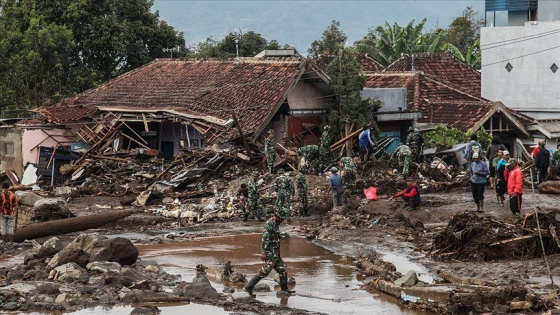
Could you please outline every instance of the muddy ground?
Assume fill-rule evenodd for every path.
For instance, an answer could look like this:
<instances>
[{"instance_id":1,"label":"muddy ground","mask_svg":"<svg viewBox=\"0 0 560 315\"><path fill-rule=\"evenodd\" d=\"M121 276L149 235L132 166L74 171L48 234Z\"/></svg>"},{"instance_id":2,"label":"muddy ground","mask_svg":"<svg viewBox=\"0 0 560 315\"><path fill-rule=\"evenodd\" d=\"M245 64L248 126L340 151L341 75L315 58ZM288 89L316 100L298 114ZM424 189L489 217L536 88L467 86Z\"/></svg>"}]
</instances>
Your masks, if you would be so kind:
<instances>
[{"instance_id":1,"label":"muddy ground","mask_svg":"<svg viewBox=\"0 0 560 315\"><path fill-rule=\"evenodd\" d=\"M405 187L405 183L398 175L386 180L377 180L379 200L365 200L360 188L368 187L372 180L359 180L357 189L347 192L346 207L339 209L332 209L330 197L324 195L326 176L308 175L311 209L309 217L292 218L290 222L292 236L298 234L332 250L336 253L353 257L359 256L360 245L380 253L398 253L425 267L436 282L443 283L447 281L438 275L449 274L457 278L496 287L527 290L525 295L544 294L557 290L556 286L552 289L550 275L542 257L503 259L496 261L484 261L478 258L460 260L434 254L434 238L444 230L451 218L468 210L481 219L488 218L511 225L519 225L518 220L512 215L507 206L503 207L496 202L494 192L487 187L484 213L474 213L475 208L467 181L426 188L431 192L422 194L422 208L407 212L401 200L390 201L389 196ZM116 211L134 210L131 216L98 229L87 231L106 235L133 232L141 232L159 234L179 229L193 231L186 237L180 237L175 241L183 241L197 237L241 233L259 228L255 222L243 223L239 213L228 219L223 218L181 227L177 219L160 216L157 210L161 205L161 200L156 200L146 207L121 206L122 197L100 196L80 196L68 200L72 212L80 216ZM201 302L222 306L231 311L248 311L261 314L310 314L304 310L294 310L272 305L267 305L247 298L229 303L206 301ZM549 195L531 191L530 187L525 187L523 213L538 206L552 208L560 206L560 195ZM491 302L487 300L467 309L472 312L516 313L508 308L510 300L502 303ZM1 245L2 257L6 257L32 249L28 242L17 245ZM547 257L555 285L560 281L560 255L554 254ZM231 195L246 178L239 178L218 189L221 195ZM524 314L531 313L540 314L555 306L554 300L546 305L523 310ZM445 310L422 307L438 313L464 313L458 308ZM57 236L64 241L70 242L83 231ZM91 301L83 304L76 302L66 309L77 309L84 306L91 306ZM364 289L371 289L370 278L364 280ZM265 175L265 182L271 182L275 176ZM466 305L476 303L472 301L454 302ZM270 200L265 197L264 201L270 211ZM48 238L35 240L41 244ZM152 241L163 241L160 237Z\"/></svg>"}]
</instances>

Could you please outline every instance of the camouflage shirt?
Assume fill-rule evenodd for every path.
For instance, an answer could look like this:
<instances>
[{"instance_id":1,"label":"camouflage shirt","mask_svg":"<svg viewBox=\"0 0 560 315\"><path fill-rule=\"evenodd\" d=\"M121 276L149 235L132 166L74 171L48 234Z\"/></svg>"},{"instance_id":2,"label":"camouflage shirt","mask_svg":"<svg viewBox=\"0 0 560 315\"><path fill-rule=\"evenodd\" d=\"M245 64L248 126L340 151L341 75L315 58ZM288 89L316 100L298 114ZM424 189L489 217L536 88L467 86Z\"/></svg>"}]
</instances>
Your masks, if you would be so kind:
<instances>
[{"instance_id":1,"label":"camouflage shirt","mask_svg":"<svg viewBox=\"0 0 560 315\"><path fill-rule=\"evenodd\" d=\"M329 133L326 129L322 134L320 138L320 148L321 150L330 151L330 138Z\"/></svg>"},{"instance_id":2,"label":"camouflage shirt","mask_svg":"<svg viewBox=\"0 0 560 315\"><path fill-rule=\"evenodd\" d=\"M294 194L294 188L291 180L289 176L285 175L284 175L277 177L274 186L274 188L277 193L277 194L292 195Z\"/></svg>"},{"instance_id":3,"label":"camouflage shirt","mask_svg":"<svg viewBox=\"0 0 560 315\"><path fill-rule=\"evenodd\" d=\"M265 141L264 153L268 155L273 155L275 152L275 139L273 138L267 138Z\"/></svg>"},{"instance_id":4,"label":"camouflage shirt","mask_svg":"<svg viewBox=\"0 0 560 315\"><path fill-rule=\"evenodd\" d=\"M307 162L311 162L310 161L309 159L318 157L319 151L319 147L316 145L307 145L302 147L297 150L298 154L299 154L306 159Z\"/></svg>"},{"instance_id":5,"label":"camouflage shirt","mask_svg":"<svg viewBox=\"0 0 560 315\"><path fill-rule=\"evenodd\" d=\"M416 148L418 144L419 138L418 134L414 133L410 133L407 137L406 143L411 149Z\"/></svg>"},{"instance_id":6,"label":"camouflage shirt","mask_svg":"<svg viewBox=\"0 0 560 315\"><path fill-rule=\"evenodd\" d=\"M277 223L274 218L270 218L266 223L264 227L264 232L262 236L262 242L261 246L262 248L262 252L266 255L267 259L274 259L280 257L280 234L279 227Z\"/></svg>"},{"instance_id":7,"label":"camouflage shirt","mask_svg":"<svg viewBox=\"0 0 560 315\"><path fill-rule=\"evenodd\" d=\"M298 192L298 194L307 194L307 183L305 175L301 173L299 173L296 177L296 185Z\"/></svg>"},{"instance_id":8,"label":"camouflage shirt","mask_svg":"<svg viewBox=\"0 0 560 315\"><path fill-rule=\"evenodd\" d=\"M396 148L397 157L398 156L402 156L411 155L412 153L412 152L409 146L403 144Z\"/></svg>"},{"instance_id":9,"label":"camouflage shirt","mask_svg":"<svg viewBox=\"0 0 560 315\"><path fill-rule=\"evenodd\" d=\"M250 179L248 183L248 197L249 201L254 202L258 202L260 197L259 195L259 191L258 187L256 183L253 179Z\"/></svg>"},{"instance_id":10,"label":"camouflage shirt","mask_svg":"<svg viewBox=\"0 0 560 315\"><path fill-rule=\"evenodd\" d=\"M355 172L357 167L353 159L349 157L342 157L340 160L343 166L343 171L347 171L345 172L351 171Z\"/></svg>"}]
</instances>

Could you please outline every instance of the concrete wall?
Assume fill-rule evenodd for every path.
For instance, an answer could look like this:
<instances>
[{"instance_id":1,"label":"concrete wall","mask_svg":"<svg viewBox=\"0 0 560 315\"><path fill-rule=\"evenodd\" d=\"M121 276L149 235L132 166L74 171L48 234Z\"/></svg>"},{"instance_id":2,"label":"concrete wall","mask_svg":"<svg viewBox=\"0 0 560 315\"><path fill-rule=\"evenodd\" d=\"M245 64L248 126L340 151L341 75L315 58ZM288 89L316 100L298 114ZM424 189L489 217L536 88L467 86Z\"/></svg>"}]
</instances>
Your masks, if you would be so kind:
<instances>
[{"instance_id":1,"label":"concrete wall","mask_svg":"<svg viewBox=\"0 0 560 315\"><path fill-rule=\"evenodd\" d=\"M22 135L23 131L19 129L13 128L0 128L0 171L4 171L13 170L17 174L19 179L21 180L23 173L22 145ZM7 150L7 146L13 147L13 154L8 154Z\"/></svg>"},{"instance_id":2,"label":"concrete wall","mask_svg":"<svg viewBox=\"0 0 560 315\"><path fill-rule=\"evenodd\" d=\"M321 110L326 108L326 101L322 92L314 87L314 86L301 80L300 80L292 91L287 98L290 110L317 109Z\"/></svg>"},{"instance_id":3,"label":"concrete wall","mask_svg":"<svg viewBox=\"0 0 560 315\"><path fill-rule=\"evenodd\" d=\"M560 1L556 0L539 0L538 4L537 15L537 21L556 21L560 20Z\"/></svg>"},{"instance_id":4,"label":"concrete wall","mask_svg":"<svg viewBox=\"0 0 560 315\"><path fill-rule=\"evenodd\" d=\"M186 126L181 123L177 122L165 121L160 125L161 131L160 141L169 141L174 143L174 154L175 156L179 151L181 139L184 143L188 147L188 140L192 141L191 142L191 146L200 146L203 138L201 134L193 128L189 126ZM194 144L198 143L198 145Z\"/></svg>"},{"instance_id":5,"label":"concrete wall","mask_svg":"<svg viewBox=\"0 0 560 315\"><path fill-rule=\"evenodd\" d=\"M378 88L374 89L370 88L365 88L361 93L362 99L368 99L377 100L381 101L383 106L380 109L378 113L403 111L406 110L406 89L396 88Z\"/></svg>"},{"instance_id":6,"label":"concrete wall","mask_svg":"<svg viewBox=\"0 0 560 315\"><path fill-rule=\"evenodd\" d=\"M502 101L506 106L523 111L552 111L560 109L560 49L557 45L560 41L560 21L535 23L527 22L524 26L508 27L486 27L481 29L482 65L481 75L482 85L482 96L493 101ZM555 63L559 68L554 74L550 68ZM509 61L513 68L509 73L505 68Z\"/></svg>"},{"instance_id":7,"label":"concrete wall","mask_svg":"<svg viewBox=\"0 0 560 315\"><path fill-rule=\"evenodd\" d=\"M59 143L64 146L69 146L71 142L79 142L79 138L75 135L81 126L77 125L69 126L69 129L48 128L38 129L25 129L22 136L23 140L22 149L23 165L29 163L38 164L39 150L39 146L48 147L58 147Z\"/></svg>"}]
</instances>

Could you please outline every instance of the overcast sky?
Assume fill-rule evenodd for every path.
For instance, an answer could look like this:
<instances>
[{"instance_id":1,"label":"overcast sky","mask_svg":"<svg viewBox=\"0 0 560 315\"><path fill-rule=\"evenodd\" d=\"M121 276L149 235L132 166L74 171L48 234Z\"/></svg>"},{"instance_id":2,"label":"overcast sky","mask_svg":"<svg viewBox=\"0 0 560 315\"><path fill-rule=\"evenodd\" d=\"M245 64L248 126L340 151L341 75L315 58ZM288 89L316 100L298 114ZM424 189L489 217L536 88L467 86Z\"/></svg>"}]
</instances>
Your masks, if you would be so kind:
<instances>
[{"instance_id":1,"label":"overcast sky","mask_svg":"<svg viewBox=\"0 0 560 315\"><path fill-rule=\"evenodd\" d=\"M198 1L176 0L155 0L153 11L158 10L161 18L177 29L184 32L187 45L192 46L210 36L219 41L229 33L240 29L245 32L254 31L260 34L269 41L275 39L282 45L287 44L295 46L301 54L305 54L313 41L321 38L323 31L330 25L332 20L337 20L348 37L348 46L363 37L369 29L382 25L387 21L391 24L395 22L402 26L414 19L416 24L427 17L426 31L438 27L446 27L470 5L478 13L479 17L484 18L484 0L411 0L327 1Z\"/></svg>"}]
</instances>

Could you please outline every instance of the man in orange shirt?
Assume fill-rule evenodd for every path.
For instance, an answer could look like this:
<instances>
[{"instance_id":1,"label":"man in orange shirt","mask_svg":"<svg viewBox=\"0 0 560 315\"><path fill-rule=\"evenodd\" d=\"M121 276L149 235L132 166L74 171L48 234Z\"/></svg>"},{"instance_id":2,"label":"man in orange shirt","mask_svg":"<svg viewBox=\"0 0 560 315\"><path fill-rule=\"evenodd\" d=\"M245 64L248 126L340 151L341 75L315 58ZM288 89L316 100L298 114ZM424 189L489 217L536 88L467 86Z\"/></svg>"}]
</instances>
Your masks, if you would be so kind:
<instances>
[{"instance_id":1,"label":"man in orange shirt","mask_svg":"<svg viewBox=\"0 0 560 315\"><path fill-rule=\"evenodd\" d=\"M13 242L14 230L14 220L16 212L17 202L15 194L9 191L9 183L5 181L2 185L2 191L0 196L1 206L1 220L0 225L3 242Z\"/></svg>"},{"instance_id":2,"label":"man in orange shirt","mask_svg":"<svg viewBox=\"0 0 560 315\"><path fill-rule=\"evenodd\" d=\"M507 182L507 192L509 196L510 200L510 209L513 214L517 217L519 217L521 208L522 201L523 187L523 174L520 168L516 159L512 158L509 161L504 172L504 176Z\"/></svg>"}]
</instances>

